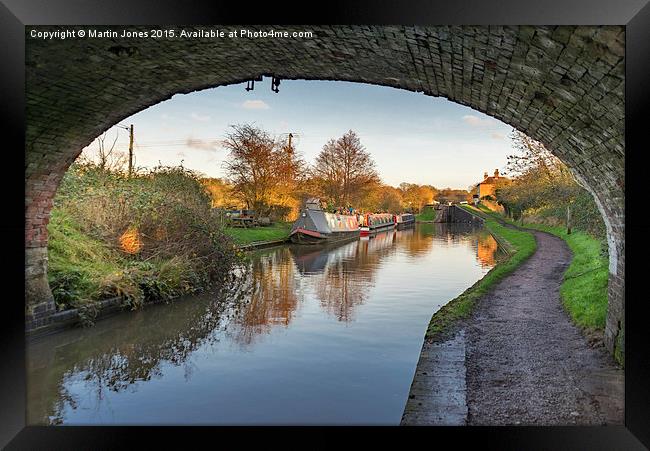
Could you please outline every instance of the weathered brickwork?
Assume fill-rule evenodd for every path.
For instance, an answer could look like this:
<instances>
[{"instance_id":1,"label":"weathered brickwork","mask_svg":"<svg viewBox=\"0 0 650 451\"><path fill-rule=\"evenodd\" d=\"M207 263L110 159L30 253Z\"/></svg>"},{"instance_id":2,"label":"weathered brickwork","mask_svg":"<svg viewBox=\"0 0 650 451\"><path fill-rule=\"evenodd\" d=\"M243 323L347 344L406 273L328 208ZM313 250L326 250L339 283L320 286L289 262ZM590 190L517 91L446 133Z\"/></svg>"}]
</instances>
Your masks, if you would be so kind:
<instances>
[{"instance_id":1,"label":"weathered brickwork","mask_svg":"<svg viewBox=\"0 0 650 451\"><path fill-rule=\"evenodd\" d=\"M624 31L623 27L501 27L444 26L428 27L330 26L302 27L272 27L276 30L313 30L314 38L250 39L106 39L102 38L43 41L27 38L26 223L26 248L45 249L47 242L47 225L53 197L64 171L84 147L110 126L140 110L180 93L244 81L265 74L287 79L343 80L389 86L444 97L494 117L541 141L566 163L595 197L607 223L610 257L610 301L606 337L611 350L624 320ZM52 303L44 273L29 269L27 304ZM42 269L44 253L28 254L27 267ZM268 25L246 29L269 29Z\"/></svg>"}]
</instances>

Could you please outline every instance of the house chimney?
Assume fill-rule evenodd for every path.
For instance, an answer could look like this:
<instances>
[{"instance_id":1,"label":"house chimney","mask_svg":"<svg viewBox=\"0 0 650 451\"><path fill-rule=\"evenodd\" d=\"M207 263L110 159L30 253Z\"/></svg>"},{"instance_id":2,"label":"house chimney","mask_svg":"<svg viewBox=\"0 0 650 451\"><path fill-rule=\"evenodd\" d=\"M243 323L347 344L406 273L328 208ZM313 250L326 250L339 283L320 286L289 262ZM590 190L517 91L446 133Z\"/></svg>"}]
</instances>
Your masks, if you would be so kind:
<instances>
[{"instance_id":1,"label":"house chimney","mask_svg":"<svg viewBox=\"0 0 650 451\"><path fill-rule=\"evenodd\" d=\"M498 169L495 169L494 173L494 177L497 178L499 177L499 173Z\"/></svg>"},{"instance_id":2,"label":"house chimney","mask_svg":"<svg viewBox=\"0 0 650 451\"><path fill-rule=\"evenodd\" d=\"M487 179L488 177L488 172L484 172L484 179Z\"/></svg>"}]
</instances>

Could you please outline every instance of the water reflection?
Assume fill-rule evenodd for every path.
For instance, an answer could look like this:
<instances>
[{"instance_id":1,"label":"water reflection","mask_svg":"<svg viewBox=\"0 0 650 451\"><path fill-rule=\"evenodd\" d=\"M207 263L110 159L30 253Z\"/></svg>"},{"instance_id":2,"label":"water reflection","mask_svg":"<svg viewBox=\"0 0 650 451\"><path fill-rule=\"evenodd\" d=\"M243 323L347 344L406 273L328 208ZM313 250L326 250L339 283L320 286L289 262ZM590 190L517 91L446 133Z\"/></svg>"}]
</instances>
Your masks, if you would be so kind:
<instances>
[{"instance_id":1,"label":"water reflection","mask_svg":"<svg viewBox=\"0 0 650 451\"><path fill-rule=\"evenodd\" d=\"M67 407L75 409L81 400L69 391L69 384L83 384L86 396L94 397L99 404L107 391L117 392L128 389L137 390L136 383L162 376L161 366L162 362L176 366L185 364L190 354L200 346L218 341L218 336L213 333L224 328L225 313L232 309L232 303L214 294L200 298L195 302L180 302L168 305L150 307L146 310L121 315L98 322L92 329L75 329L44 338L31 344L27 351L29 405L28 412L28 423L59 424L63 422L62 413ZM190 366L184 366L186 380L191 377L192 370Z\"/></svg>"},{"instance_id":2,"label":"water reflection","mask_svg":"<svg viewBox=\"0 0 650 451\"><path fill-rule=\"evenodd\" d=\"M348 421L373 422L399 417L418 355L423 330L433 310L462 291L495 264L499 246L487 232L468 226L423 223L415 229L385 232L371 238L328 247L288 246L255 252L251 255L250 269L241 278L237 291L224 291L108 318L89 329L70 330L31 343L28 348L28 424L145 424L158 421L215 423L256 421L321 422L356 414ZM272 386L280 401L269 399L269 391L255 391L274 375L288 383L286 387ZM202 411L192 407L205 398L216 400ZM308 368L321 368L306 381L301 374ZM398 398L378 396L385 390L400 392ZM317 415L306 399L311 396L320 409ZM336 324L348 325L345 340ZM299 384L313 384L296 394ZM343 368L336 360L350 358ZM389 332L378 333L377 327L388 327ZM256 360L246 360L249 353L256 354ZM233 397L249 397L250 404ZM385 353L395 346L393 358ZM333 381L339 376L343 378L338 386ZM355 376L365 382L355 383Z\"/></svg>"},{"instance_id":3,"label":"water reflection","mask_svg":"<svg viewBox=\"0 0 650 451\"><path fill-rule=\"evenodd\" d=\"M290 260L288 247L284 247L269 253L259 253L253 257L251 264L252 269L249 274L252 291L249 298L249 302L242 306L240 313L234 320L234 330L230 332L230 337L241 345L249 345L253 343L256 337L269 332L272 326L279 325L288 326L299 304L302 294L299 288L300 280L294 266Z\"/></svg>"},{"instance_id":4,"label":"water reflection","mask_svg":"<svg viewBox=\"0 0 650 451\"><path fill-rule=\"evenodd\" d=\"M497 263L498 249L498 244L494 238L486 231L482 230L477 234L477 257L483 267L492 267Z\"/></svg>"}]
</instances>

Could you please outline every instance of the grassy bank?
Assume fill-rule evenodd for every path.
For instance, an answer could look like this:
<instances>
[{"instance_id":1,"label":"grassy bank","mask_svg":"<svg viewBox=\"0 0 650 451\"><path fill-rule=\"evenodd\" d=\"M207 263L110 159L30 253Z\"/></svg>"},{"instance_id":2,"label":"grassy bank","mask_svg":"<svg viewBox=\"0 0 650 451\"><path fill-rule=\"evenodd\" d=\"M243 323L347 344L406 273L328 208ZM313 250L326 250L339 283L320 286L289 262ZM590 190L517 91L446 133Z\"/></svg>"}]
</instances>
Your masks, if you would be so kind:
<instances>
[{"instance_id":1,"label":"grassy bank","mask_svg":"<svg viewBox=\"0 0 650 451\"><path fill-rule=\"evenodd\" d=\"M226 234L232 237L236 244L241 245L251 244L257 242L278 240L287 238L291 229L291 223L285 222L278 222L272 225L264 227L246 228L241 228L229 227L225 229Z\"/></svg>"},{"instance_id":2,"label":"grassy bank","mask_svg":"<svg viewBox=\"0 0 650 451\"><path fill-rule=\"evenodd\" d=\"M71 215L64 210L53 210L48 229L50 233L49 246L48 278L58 309L63 310L71 308L92 309L95 302L101 300L118 296L123 298L124 305L135 309L149 300L166 300L185 294L195 293L209 284L205 274L195 270L193 262L189 258L182 256L167 258L153 258L145 261L133 259L85 231Z\"/></svg>"},{"instance_id":3,"label":"grassy bank","mask_svg":"<svg viewBox=\"0 0 650 451\"><path fill-rule=\"evenodd\" d=\"M460 295L445 305L433 315L426 333L426 339L436 339L442 335L457 321L470 315L478 299L489 290L498 282L511 273L536 251L536 243L532 234L528 232L510 229L502 225L495 219L489 216L483 215L485 222L485 227L502 242L507 246L508 257L498 263L480 280ZM463 206L466 210L476 213L472 207Z\"/></svg>"},{"instance_id":4,"label":"grassy bank","mask_svg":"<svg viewBox=\"0 0 650 451\"><path fill-rule=\"evenodd\" d=\"M85 311L84 316L91 321L98 301L119 296L127 307L136 308L147 301L167 300L186 294L192 294L229 280L231 269L238 261L231 238L226 235L211 215L210 200L196 174L183 168L160 167L128 177L123 172L107 170L91 164L74 164L65 175L55 199L48 227L48 279L58 310L75 308Z\"/></svg>"},{"instance_id":5,"label":"grassy bank","mask_svg":"<svg viewBox=\"0 0 650 451\"><path fill-rule=\"evenodd\" d=\"M48 270L49 282L55 299L61 308L73 307L81 300L89 300L98 298L103 290L102 281L107 280L109 276L119 274L126 263L119 253L111 249L99 240L83 232L79 224L67 212L57 209L53 209L48 227L49 234L48 249Z\"/></svg>"},{"instance_id":6,"label":"grassy bank","mask_svg":"<svg viewBox=\"0 0 650 451\"><path fill-rule=\"evenodd\" d=\"M416 221L432 221L435 219L436 215L436 211L431 207L424 207L420 213L416 215Z\"/></svg>"}]
</instances>

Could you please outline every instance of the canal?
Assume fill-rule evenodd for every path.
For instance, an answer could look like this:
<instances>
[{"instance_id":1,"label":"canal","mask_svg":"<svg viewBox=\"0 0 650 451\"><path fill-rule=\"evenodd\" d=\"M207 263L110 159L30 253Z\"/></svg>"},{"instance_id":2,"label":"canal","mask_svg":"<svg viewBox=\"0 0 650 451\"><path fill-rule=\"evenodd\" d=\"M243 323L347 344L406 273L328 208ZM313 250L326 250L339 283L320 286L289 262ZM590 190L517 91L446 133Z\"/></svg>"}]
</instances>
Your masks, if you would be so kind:
<instances>
[{"instance_id":1,"label":"canal","mask_svg":"<svg viewBox=\"0 0 650 451\"><path fill-rule=\"evenodd\" d=\"M27 343L27 424L105 424L126 425L171 424L363 424L399 425L428 323L432 313L477 281L493 266L500 253L494 239L484 229L462 224L419 224L413 229L394 231L328 248L290 245L252 252L250 269L244 277L247 290L234 298L208 294L167 304L152 305L138 311L119 314L100 321L93 327L72 329Z\"/></svg>"}]
</instances>

